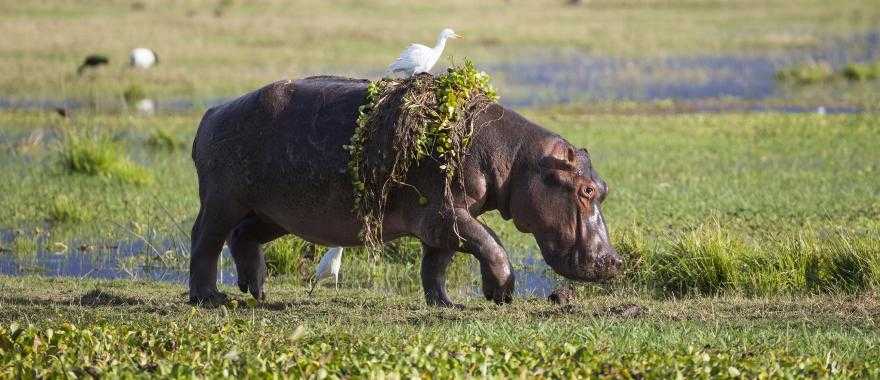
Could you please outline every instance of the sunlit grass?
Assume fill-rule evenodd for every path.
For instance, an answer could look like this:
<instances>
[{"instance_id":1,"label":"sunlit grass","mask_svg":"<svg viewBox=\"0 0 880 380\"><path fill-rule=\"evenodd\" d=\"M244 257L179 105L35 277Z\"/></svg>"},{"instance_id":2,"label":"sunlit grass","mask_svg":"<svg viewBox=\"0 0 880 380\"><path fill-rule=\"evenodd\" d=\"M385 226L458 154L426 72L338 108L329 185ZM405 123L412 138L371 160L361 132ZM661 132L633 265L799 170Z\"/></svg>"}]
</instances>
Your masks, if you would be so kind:
<instances>
[{"instance_id":1,"label":"sunlit grass","mask_svg":"<svg viewBox=\"0 0 880 380\"><path fill-rule=\"evenodd\" d=\"M111 178L138 185L145 185L151 183L152 177L146 169L136 164L120 151L119 142L113 141L108 137L94 132L68 130L58 149L63 167L72 173Z\"/></svg>"}]
</instances>

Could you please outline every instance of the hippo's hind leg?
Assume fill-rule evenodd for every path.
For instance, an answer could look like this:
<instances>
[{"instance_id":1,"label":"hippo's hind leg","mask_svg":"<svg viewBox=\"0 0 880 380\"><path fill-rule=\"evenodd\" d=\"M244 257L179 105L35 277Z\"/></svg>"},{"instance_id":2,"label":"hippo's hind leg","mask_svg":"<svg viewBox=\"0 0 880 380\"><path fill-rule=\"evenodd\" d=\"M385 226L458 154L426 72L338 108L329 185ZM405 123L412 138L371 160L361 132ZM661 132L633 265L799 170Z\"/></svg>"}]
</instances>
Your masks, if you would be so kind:
<instances>
[{"instance_id":1,"label":"hippo's hind leg","mask_svg":"<svg viewBox=\"0 0 880 380\"><path fill-rule=\"evenodd\" d=\"M262 219L255 214L251 213L236 225L228 240L230 251L236 266L239 289L243 292L249 292L256 299L261 300L265 298L263 288L267 273L265 258L259 246L289 233L284 228L270 221Z\"/></svg>"},{"instance_id":2,"label":"hippo's hind leg","mask_svg":"<svg viewBox=\"0 0 880 380\"><path fill-rule=\"evenodd\" d=\"M455 307L461 307L452 302L448 297L445 290L446 274L447 269L454 256L455 252L454 250L430 247L422 243L423 257L421 267L421 278L427 304L430 306Z\"/></svg>"},{"instance_id":3,"label":"hippo's hind leg","mask_svg":"<svg viewBox=\"0 0 880 380\"><path fill-rule=\"evenodd\" d=\"M218 261L224 242L235 224L244 217L247 211L239 206L235 202L219 197L203 197L199 213L192 230L192 242L190 263L189 294L190 302L195 303L217 304L226 302L226 296L217 289L217 282Z\"/></svg>"}]
</instances>

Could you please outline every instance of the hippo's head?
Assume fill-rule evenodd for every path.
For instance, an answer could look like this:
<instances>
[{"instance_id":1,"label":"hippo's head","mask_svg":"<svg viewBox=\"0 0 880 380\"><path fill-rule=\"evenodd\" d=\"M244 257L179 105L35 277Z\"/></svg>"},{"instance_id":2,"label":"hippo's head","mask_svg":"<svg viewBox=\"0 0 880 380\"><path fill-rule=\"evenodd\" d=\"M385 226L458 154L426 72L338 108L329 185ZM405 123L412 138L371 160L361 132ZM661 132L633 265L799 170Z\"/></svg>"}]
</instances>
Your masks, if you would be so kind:
<instances>
[{"instance_id":1,"label":"hippo's head","mask_svg":"<svg viewBox=\"0 0 880 380\"><path fill-rule=\"evenodd\" d=\"M606 226L601 210L601 205L607 194L609 188L593 169L588 152L582 149L578 150L560 138L551 138L543 145L534 160L521 169L527 172L510 186L510 213L516 226L520 231L533 234L541 250L543 258L558 274L570 279L580 281L602 281L615 277L620 267L621 259L610 243Z\"/></svg>"}]
</instances>

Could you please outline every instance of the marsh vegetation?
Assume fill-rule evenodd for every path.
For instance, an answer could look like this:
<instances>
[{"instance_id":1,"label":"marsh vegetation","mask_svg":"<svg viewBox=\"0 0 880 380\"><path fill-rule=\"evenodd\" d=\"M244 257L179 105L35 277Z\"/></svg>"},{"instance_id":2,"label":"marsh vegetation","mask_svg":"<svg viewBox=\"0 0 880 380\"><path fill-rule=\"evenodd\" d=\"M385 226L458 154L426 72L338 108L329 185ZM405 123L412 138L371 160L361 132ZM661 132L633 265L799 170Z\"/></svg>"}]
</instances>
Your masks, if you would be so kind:
<instances>
[{"instance_id":1,"label":"marsh vegetation","mask_svg":"<svg viewBox=\"0 0 880 380\"><path fill-rule=\"evenodd\" d=\"M0 377L106 376L208 377L280 374L312 377L417 376L736 378L880 377L877 324L880 319L880 78L880 8L873 2L629 1L595 0L575 6L537 2L439 2L406 9L391 1L331 3L210 1L181 3L129 2L108 3L6 2L0 5L0 19L6 38L0 40L0 346ZM420 246L413 238L394 241L377 253L347 248L338 293L324 287L309 299L304 286L324 249L290 235L264 246L270 274L266 302L254 303L235 289L235 272L226 252L221 261L221 289L234 297L232 303L213 309L185 305L190 228L198 208L197 186L189 149L204 105L232 97L280 78L332 72L374 78L405 42L431 39L437 25L449 24L467 36L447 50L459 62L466 55L492 75L500 96L529 118L587 149L611 189L603 208L614 244L625 257L624 274L609 284L574 285L574 302L554 306L544 298L556 285L570 285L545 268L533 239L493 212L480 218L500 234L513 258L520 292L511 306L499 307L481 300L474 259L459 254L449 274L451 296L466 307L454 310L425 308L419 280ZM143 44L156 48L164 62L147 71L122 67L130 47ZM77 65L90 53L106 54L111 62L76 75ZM136 113L137 101L156 97L160 113L150 117ZM117 32L110 38L95 38L94 27Z\"/></svg>"}]
</instances>

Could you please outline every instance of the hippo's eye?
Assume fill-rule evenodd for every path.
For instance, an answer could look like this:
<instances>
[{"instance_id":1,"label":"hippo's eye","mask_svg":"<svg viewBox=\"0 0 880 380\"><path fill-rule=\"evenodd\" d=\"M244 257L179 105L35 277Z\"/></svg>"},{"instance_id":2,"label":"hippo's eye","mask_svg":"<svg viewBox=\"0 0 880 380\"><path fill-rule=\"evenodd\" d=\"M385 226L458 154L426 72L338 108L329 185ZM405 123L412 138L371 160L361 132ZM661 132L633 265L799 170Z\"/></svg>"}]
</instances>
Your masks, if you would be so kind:
<instances>
[{"instance_id":1,"label":"hippo's eye","mask_svg":"<svg viewBox=\"0 0 880 380\"><path fill-rule=\"evenodd\" d=\"M586 197L592 197L595 191L592 186L586 186L582 188L582 195Z\"/></svg>"}]
</instances>

